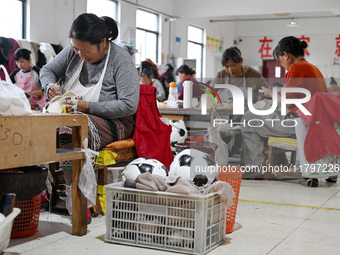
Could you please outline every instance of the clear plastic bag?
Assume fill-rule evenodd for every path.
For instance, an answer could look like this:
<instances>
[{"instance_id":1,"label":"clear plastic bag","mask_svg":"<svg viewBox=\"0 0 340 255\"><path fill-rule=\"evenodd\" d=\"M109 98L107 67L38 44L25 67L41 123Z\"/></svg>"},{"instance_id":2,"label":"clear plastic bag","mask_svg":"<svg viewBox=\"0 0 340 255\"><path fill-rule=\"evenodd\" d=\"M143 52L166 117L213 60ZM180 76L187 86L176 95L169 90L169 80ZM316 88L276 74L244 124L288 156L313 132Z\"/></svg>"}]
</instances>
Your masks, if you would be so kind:
<instances>
[{"instance_id":1,"label":"clear plastic bag","mask_svg":"<svg viewBox=\"0 0 340 255\"><path fill-rule=\"evenodd\" d=\"M214 126L207 129L207 133L205 136L205 141L216 144L218 146L215 152L215 160L219 166L225 166L228 164L229 156L228 144L222 139L222 136L226 136L230 134L231 129L229 124L225 123L226 124L218 124ZM217 112L215 108L213 110L215 118L220 119L220 117Z\"/></svg>"},{"instance_id":2,"label":"clear plastic bag","mask_svg":"<svg viewBox=\"0 0 340 255\"><path fill-rule=\"evenodd\" d=\"M0 80L0 115L23 115L32 113L31 107L29 101L26 96L24 91L20 88L12 83L7 72L6 68L2 65L0 65L0 69L4 71L6 79L5 81Z\"/></svg>"},{"instance_id":3,"label":"clear plastic bag","mask_svg":"<svg viewBox=\"0 0 340 255\"><path fill-rule=\"evenodd\" d=\"M99 153L92 150L88 148L88 139L86 138L83 142L83 147L82 152L84 152L85 156L84 164L79 176L78 186L83 195L87 198L87 207L91 207L95 205L96 205L97 188L97 184L95 175L92 164L92 158L95 156L99 156ZM67 194L66 207L71 216L72 214L72 189ZM71 185L75 185L77 184L73 184Z\"/></svg>"}]
</instances>

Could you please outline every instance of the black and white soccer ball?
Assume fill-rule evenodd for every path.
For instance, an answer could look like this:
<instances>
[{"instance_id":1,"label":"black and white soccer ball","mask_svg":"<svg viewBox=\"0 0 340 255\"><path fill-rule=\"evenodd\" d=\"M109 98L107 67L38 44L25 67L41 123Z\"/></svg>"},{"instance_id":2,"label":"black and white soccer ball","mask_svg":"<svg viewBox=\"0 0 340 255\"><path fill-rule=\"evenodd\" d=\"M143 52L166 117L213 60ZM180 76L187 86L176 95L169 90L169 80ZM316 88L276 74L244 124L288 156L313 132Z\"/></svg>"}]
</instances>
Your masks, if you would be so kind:
<instances>
[{"instance_id":1,"label":"black and white soccer ball","mask_svg":"<svg viewBox=\"0 0 340 255\"><path fill-rule=\"evenodd\" d=\"M138 175L146 172L150 172L151 174L155 174L166 177L168 176L168 169L159 161L155 159L149 158L141 157L134 160L128 164L122 173L122 182L124 183L126 179L130 180L135 181Z\"/></svg>"},{"instance_id":2,"label":"black and white soccer ball","mask_svg":"<svg viewBox=\"0 0 340 255\"><path fill-rule=\"evenodd\" d=\"M198 187L203 187L212 183L217 180L218 175L219 171L218 166L216 162L211 155L195 149L185 149L176 155L173 161L170 166L170 175L179 176L183 177L191 183Z\"/></svg>"},{"instance_id":3,"label":"black and white soccer ball","mask_svg":"<svg viewBox=\"0 0 340 255\"><path fill-rule=\"evenodd\" d=\"M172 131L170 137L170 138L171 147L174 149L176 143L183 143L186 141L188 134L185 124L183 120L170 120L169 123L172 127Z\"/></svg>"}]
</instances>

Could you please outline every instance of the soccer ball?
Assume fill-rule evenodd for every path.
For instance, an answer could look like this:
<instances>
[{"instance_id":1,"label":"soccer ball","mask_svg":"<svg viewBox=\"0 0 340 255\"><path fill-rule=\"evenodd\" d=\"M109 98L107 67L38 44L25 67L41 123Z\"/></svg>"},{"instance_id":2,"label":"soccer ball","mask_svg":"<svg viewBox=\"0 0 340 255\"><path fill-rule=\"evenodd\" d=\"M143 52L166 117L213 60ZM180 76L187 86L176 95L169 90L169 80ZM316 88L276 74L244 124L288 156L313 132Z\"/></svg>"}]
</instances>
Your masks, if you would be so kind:
<instances>
[{"instance_id":1,"label":"soccer ball","mask_svg":"<svg viewBox=\"0 0 340 255\"><path fill-rule=\"evenodd\" d=\"M171 147L174 148L175 144L178 143L183 143L186 141L188 134L188 133L183 120L170 120L169 124L172 126L172 131L170 137Z\"/></svg>"},{"instance_id":2,"label":"soccer ball","mask_svg":"<svg viewBox=\"0 0 340 255\"><path fill-rule=\"evenodd\" d=\"M219 171L218 170L218 166L214 159L211 156L211 155L195 149L185 149L176 155L173 161L170 166L170 175L180 176L184 178L198 187L202 187L206 185L212 184L217 179Z\"/></svg>"},{"instance_id":3,"label":"soccer ball","mask_svg":"<svg viewBox=\"0 0 340 255\"><path fill-rule=\"evenodd\" d=\"M149 172L152 174L160 175L166 177L168 176L168 169L159 161L155 159L149 158L141 157L134 160L127 165L122 174L122 182L124 183L126 179L132 180L135 181L138 175L142 173Z\"/></svg>"}]
</instances>

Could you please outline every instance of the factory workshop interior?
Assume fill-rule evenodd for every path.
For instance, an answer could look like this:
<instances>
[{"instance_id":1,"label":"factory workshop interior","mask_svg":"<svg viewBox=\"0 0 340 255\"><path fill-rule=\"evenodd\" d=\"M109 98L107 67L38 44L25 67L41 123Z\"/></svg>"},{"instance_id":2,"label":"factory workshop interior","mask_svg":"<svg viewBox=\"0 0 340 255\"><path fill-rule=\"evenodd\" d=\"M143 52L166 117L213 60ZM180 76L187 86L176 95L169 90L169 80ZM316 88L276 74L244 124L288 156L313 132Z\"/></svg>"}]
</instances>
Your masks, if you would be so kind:
<instances>
[{"instance_id":1,"label":"factory workshop interior","mask_svg":"<svg viewBox=\"0 0 340 255\"><path fill-rule=\"evenodd\" d=\"M340 1L332 0L246 0L242 1L218 0L0 0L0 101L12 99L4 88L19 87L29 109L15 110L14 98L9 109L0 103L0 255L81 254L85 255L100 254L200 254L261 255L340 254L340 184L336 177L340 174L340 85ZM83 84L92 82L102 91L80 94L80 90L64 91L73 77ZM33 87L40 93L32 94L24 87L34 79L40 84ZM34 222L35 229L16 232L15 227L24 228ZM313 68L313 76L308 76L306 68ZM275 120L273 113L280 114L280 122ZM28 220L19 218L28 211ZM32 194L36 183L39 194ZM103 29L109 31L108 35L99 34ZM21 62L30 63L27 71ZM262 111L273 117L266 120ZM71 145L71 153L62 153ZM38 203L37 208L30 207L29 203ZM108 74L115 76L107 83ZM271 123L271 130L262 130ZM254 78L247 76L252 71Z\"/></svg>"}]
</instances>

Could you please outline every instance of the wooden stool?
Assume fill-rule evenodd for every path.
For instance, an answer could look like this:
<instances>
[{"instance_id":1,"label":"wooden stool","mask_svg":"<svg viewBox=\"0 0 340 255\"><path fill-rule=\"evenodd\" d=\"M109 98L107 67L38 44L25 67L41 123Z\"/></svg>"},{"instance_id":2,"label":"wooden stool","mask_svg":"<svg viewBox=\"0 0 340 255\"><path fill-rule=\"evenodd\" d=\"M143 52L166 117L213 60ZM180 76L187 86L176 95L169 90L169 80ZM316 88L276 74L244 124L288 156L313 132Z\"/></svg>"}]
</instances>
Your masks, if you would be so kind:
<instances>
[{"instance_id":1,"label":"wooden stool","mask_svg":"<svg viewBox=\"0 0 340 255\"><path fill-rule=\"evenodd\" d=\"M97 184L103 186L107 184L108 167L115 168L119 169L125 166L138 157L136 149L133 142L132 137L124 140L114 142L106 146L103 150L108 150L118 155L115 159L116 164L110 165L96 165L94 169L98 171L98 180ZM96 206L93 207L93 213L98 216L99 214L104 215L103 210L99 201L99 194L97 197Z\"/></svg>"},{"instance_id":2,"label":"wooden stool","mask_svg":"<svg viewBox=\"0 0 340 255\"><path fill-rule=\"evenodd\" d=\"M286 152L291 152L290 162L280 162L279 164L283 166L291 167L295 165L296 163L296 157L298 148L296 139L283 137L269 137L268 140L268 148L267 153L264 154L268 154L268 163L267 161L268 170L272 167L276 165L275 162L275 156L280 154L284 154L284 156ZM284 176L295 177L301 177L301 174L287 172L285 171L280 171L279 174ZM268 177L271 176L272 172L268 171L265 175Z\"/></svg>"}]
</instances>

